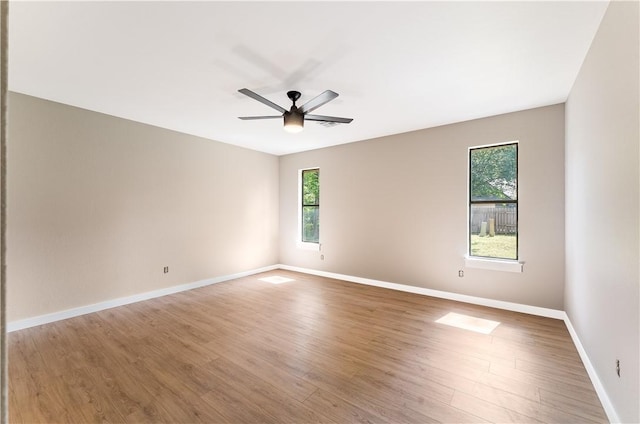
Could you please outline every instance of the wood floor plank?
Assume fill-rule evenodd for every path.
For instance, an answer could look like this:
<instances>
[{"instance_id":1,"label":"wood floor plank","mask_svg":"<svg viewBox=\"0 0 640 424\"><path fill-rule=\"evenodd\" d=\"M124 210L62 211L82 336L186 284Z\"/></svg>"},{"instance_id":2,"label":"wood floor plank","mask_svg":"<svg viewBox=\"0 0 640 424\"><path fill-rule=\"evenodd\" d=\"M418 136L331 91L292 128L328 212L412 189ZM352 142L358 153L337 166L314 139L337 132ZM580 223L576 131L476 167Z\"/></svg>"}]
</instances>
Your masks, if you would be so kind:
<instances>
[{"instance_id":1,"label":"wood floor plank","mask_svg":"<svg viewBox=\"0 0 640 424\"><path fill-rule=\"evenodd\" d=\"M445 400L438 399L443 395L432 395L432 391L427 387L432 385L426 385L422 387L406 382L406 380L385 378L372 378L370 371L364 371L362 375L358 374L352 384L362 390L366 390L371 393L374 393L376 397L388 397L394 403L399 403L403 406L425 415L438 422L467 423L484 422L479 416L471 414L451 406L451 402L454 390L448 390L445 396ZM424 395L429 392L429 396ZM358 384L360 382L365 384Z\"/></svg>"},{"instance_id":2,"label":"wood floor plank","mask_svg":"<svg viewBox=\"0 0 640 424\"><path fill-rule=\"evenodd\" d=\"M531 417L539 421L546 422L577 423L591 423L599 421L589 419L573 414L574 411L568 411L564 409L550 406L524 398L509 392L477 383L472 396L525 416Z\"/></svg>"},{"instance_id":3,"label":"wood floor plank","mask_svg":"<svg viewBox=\"0 0 640 424\"><path fill-rule=\"evenodd\" d=\"M589 377L584 368L570 367L562 367L561 364L545 364L538 362L533 362L521 359L516 359L516 369L538 375L561 380L579 385L583 385L589 387L591 384Z\"/></svg>"},{"instance_id":4,"label":"wood floor plank","mask_svg":"<svg viewBox=\"0 0 640 424\"><path fill-rule=\"evenodd\" d=\"M492 364L490 367L490 373L509 378L522 382L533 384L539 388L547 390L556 393L562 393L570 397L598 399L593 386L581 382L577 384L573 381L564 380L561 376L555 377L556 376L541 375L509 367L505 367L500 364Z\"/></svg>"},{"instance_id":5,"label":"wood floor plank","mask_svg":"<svg viewBox=\"0 0 640 424\"><path fill-rule=\"evenodd\" d=\"M383 420L394 423L435 423L440 421L433 418L404 405L401 399L394 397L390 392L363 391L360 387L356 387L351 384L351 379L342 377L329 376L324 373L309 372L306 377L311 382L322 390L329 392L365 410L374 415L381 417Z\"/></svg>"},{"instance_id":6,"label":"wood floor plank","mask_svg":"<svg viewBox=\"0 0 640 424\"><path fill-rule=\"evenodd\" d=\"M331 422L328 418L322 415L322 411L314 411L302 403L293 399L273 385L238 366L221 357L209 363L207 369L211 378L219 378L220 382L225 381L244 396L247 402L258 406L269 415L281 422L300 423L308 423Z\"/></svg>"},{"instance_id":7,"label":"wood floor plank","mask_svg":"<svg viewBox=\"0 0 640 424\"><path fill-rule=\"evenodd\" d=\"M542 422L530 416L524 415L510 409L491 403L468 394L456 391L452 400L451 405L478 416L491 422L503 423L504 422L516 422L523 423Z\"/></svg>"},{"instance_id":8,"label":"wood floor plank","mask_svg":"<svg viewBox=\"0 0 640 424\"><path fill-rule=\"evenodd\" d=\"M103 409L100 400L85 390L87 382L83 380L81 371L73 359L69 359L73 352L62 349L61 342L58 338L55 325L50 325L46 330L41 327L32 328L28 333L28 337L46 368L39 368L27 369L29 373L27 386L34 397L49 407L44 410L47 416L68 416L68 409L65 405L78 404L78 409L73 412L87 421L91 421L100 416ZM64 373L57 372L53 380L46 371L50 369L67 369ZM87 403L94 403L93 407L88 407ZM38 364L41 361L33 361ZM71 386L71 390L65 389ZM50 407L52 411L46 411Z\"/></svg>"},{"instance_id":9,"label":"wood floor plank","mask_svg":"<svg viewBox=\"0 0 640 424\"><path fill-rule=\"evenodd\" d=\"M308 398L311 394L317 390L317 387L302 379L288 372L284 369L273 365L261 357L254 354L250 349L246 350L231 343L213 343L208 345L212 351L213 350L217 352L222 356L248 371L260 377L264 380L271 382L293 398L301 402Z\"/></svg>"},{"instance_id":10,"label":"wood floor plank","mask_svg":"<svg viewBox=\"0 0 640 424\"><path fill-rule=\"evenodd\" d=\"M304 404L315 410L322 411L323 414L337 423L360 423L365 424L388 423L390 422L379 416L362 409L351 403L322 389L318 389L306 399L304 400Z\"/></svg>"},{"instance_id":11,"label":"wood floor plank","mask_svg":"<svg viewBox=\"0 0 640 424\"><path fill-rule=\"evenodd\" d=\"M607 418L600 403L593 400L583 399L577 399L542 389L540 391L541 403L545 405L550 405L556 408L568 411L573 414L595 422L606 422Z\"/></svg>"},{"instance_id":12,"label":"wood floor plank","mask_svg":"<svg viewBox=\"0 0 640 424\"><path fill-rule=\"evenodd\" d=\"M224 381L213 385L211 390L205 394L201 396L202 401L220 413L224 418L218 422L231 423L279 423L278 418L271 415L266 411L262 409L260 405L247 401L244 395L228 385Z\"/></svg>"},{"instance_id":13,"label":"wood floor plank","mask_svg":"<svg viewBox=\"0 0 640 424\"><path fill-rule=\"evenodd\" d=\"M276 270L11 333L8 339L9 367L9 419L11 423L97 422L325 423L533 422L564 423L607 422L605 414L567 330L562 321L281 270ZM489 336L436 323L439 318L451 312L500 322ZM276 286L259 279L277 274L295 280Z\"/></svg>"},{"instance_id":14,"label":"wood floor plank","mask_svg":"<svg viewBox=\"0 0 640 424\"><path fill-rule=\"evenodd\" d=\"M451 388L428 379L420 378L414 378L412 373L383 371L377 368L369 367L358 372L353 378L352 383L364 389L368 387L397 393L397 396L404 399L417 404L423 403L424 399L424 393L429 393L429 398L448 404L453 396L454 390Z\"/></svg>"},{"instance_id":15,"label":"wood floor plank","mask_svg":"<svg viewBox=\"0 0 640 424\"><path fill-rule=\"evenodd\" d=\"M474 378L489 370L490 362L470 356L457 354L451 351L448 352L431 348L417 348L408 344L398 344L387 339L381 340L376 339L370 344L379 350L390 351L395 351L404 357L418 363L435 368L439 368L450 372L457 375Z\"/></svg>"},{"instance_id":16,"label":"wood floor plank","mask_svg":"<svg viewBox=\"0 0 640 424\"><path fill-rule=\"evenodd\" d=\"M527 382L494 374L488 372L480 375L475 381L493 388L496 388L536 402L540 402L540 390L538 386ZM469 393L471 392L467 391L465 392Z\"/></svg>"},{"instance_id":17,"label":"wood floor plank","mask_svg":"<svg viewBox=\"0 0 640 424\"><path fill-rule=\"evenodd\" d=\"M134 413L144 417L149 421L165 420L172 416L167 409L170 405L158 401L165 392L171 389L160 383L154 372L147 370L140 361L122 350L129 347L125 344L115 343L108 339L98 344L99 348L95 348L95 339L100 337L99 332L92 333L93 328L88 326L84 320L74 319L77 324L71 327L77 335L77 342L81 343L85 349L85 361L88 371L88 378L93 379L93 387L100 392L103 397L112 399L113 403L119 405L119 410L122 415L129 416Z\"/></svg>"},{"instance_id":18,"label":"wood floor plank","mask_svg":"<svg viewBox=\"0 0 640 424\"><path fill-rule=\"evenodd\" d=\"M12 416L16 422L30 422L22 417L21 406L19 402L20 394L15 392L14 385L9 378L7 391L8 395L8 409L12 412ZM18 384L19 388L23 384Z\"/></svg>"}]
</instances>

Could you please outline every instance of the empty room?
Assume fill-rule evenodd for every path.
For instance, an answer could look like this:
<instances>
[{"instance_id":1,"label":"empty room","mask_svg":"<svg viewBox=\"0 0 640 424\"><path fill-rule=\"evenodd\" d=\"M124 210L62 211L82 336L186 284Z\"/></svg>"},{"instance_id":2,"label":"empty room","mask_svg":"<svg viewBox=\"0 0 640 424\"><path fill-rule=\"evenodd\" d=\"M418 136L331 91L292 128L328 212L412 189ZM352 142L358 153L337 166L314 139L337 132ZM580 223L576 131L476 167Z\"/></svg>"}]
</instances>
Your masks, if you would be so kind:
<instances>
[{"instance_id":1,"label":"empty room","mask_svg":"<svg viewBox=\"0 0 640 424\"><path fill-rule=\"evenodd\" d=\"M636 1L305 2L14 1L0 3L2 279L0 297L2 330L1 423L192 423L476 423L640 423L640 3Z\"/></svg>"}]
</instances>

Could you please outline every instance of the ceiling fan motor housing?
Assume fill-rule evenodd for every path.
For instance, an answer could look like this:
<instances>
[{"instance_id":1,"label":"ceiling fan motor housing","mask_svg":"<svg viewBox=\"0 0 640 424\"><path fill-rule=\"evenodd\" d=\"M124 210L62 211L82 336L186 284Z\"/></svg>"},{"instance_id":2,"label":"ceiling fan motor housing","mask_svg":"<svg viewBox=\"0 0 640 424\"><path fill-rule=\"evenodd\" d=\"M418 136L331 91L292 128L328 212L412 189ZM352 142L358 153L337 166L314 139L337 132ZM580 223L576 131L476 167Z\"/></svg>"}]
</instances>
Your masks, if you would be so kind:
<instances>
[{"instance_id":1,"label":"ceiling fan motor housing","mask_svg":"<svg viewBox=\"0 0 640 424\"><path fill-rule=\"evenodd\" d=\"M284 127L286 131L293 132L298 132L302 130L304 126L304 114L299 113L296 106L292 106L291 111L286 112L283 114L284 122Z\"/></svg>"}]
</instances>

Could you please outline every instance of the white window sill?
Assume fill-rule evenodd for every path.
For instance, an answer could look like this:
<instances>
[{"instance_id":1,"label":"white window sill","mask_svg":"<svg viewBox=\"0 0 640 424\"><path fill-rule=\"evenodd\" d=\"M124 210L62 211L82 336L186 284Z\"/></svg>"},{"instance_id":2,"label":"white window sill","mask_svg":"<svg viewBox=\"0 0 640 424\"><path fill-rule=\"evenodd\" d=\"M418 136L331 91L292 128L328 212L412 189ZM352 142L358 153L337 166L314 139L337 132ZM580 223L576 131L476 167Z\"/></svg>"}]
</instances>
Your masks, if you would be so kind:
<instances>
[{"instance_id":1,"label":"white window sill","mask_svg":"<svg viewBox=\"0 0 640 424\"><path fill-rule=\"evenodd\" d=\"M314 243L297 241L297 248L302 250L319 251L320 251L320 243Z\"/></svg>"},{"instance_id":2,"label":"white window sill","mask_svg":"<svg viewBox=\"0 0 640 424\"><path fill-rule=\"evenodd\" d=\"M505 260L465 256L465 267L492 270L497 271L521 273L523 272L523 267L524 263L514 260Z\"/></svg>"}]
</instances>

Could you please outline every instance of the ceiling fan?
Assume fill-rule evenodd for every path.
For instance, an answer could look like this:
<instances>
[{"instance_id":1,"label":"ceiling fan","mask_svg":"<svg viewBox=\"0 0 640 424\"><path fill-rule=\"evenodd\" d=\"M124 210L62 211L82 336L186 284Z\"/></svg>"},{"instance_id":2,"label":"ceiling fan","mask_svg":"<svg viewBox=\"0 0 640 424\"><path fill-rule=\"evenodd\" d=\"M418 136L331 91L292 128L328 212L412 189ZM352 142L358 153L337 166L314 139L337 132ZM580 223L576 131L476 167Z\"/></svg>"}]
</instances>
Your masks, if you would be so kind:
<instances>
[{"instance_id":1,"label":"ceiling fan","mask_svg":"<svg viewBox=\"0 0 640 424\"><path fill-rule=\"evenodd\" d=\"M297 91L288 91L287 96L293 103L289 111L254 92L248 89L244 88L238 91L278 111L282 115L272 116L259 116L239 117L239 119L246 120L254 120L284 118L284 130L291 132L298 132L302 131L305 120L316 121L335 124L340 123L349 124L353 119L309 114L312 111L338 97L338 94L330 90L325 91L300 107L296 107L296 101L300 98L301 93Z\"/></svg>"}]
</instances>

